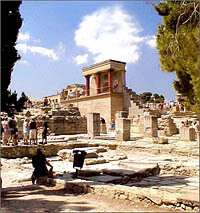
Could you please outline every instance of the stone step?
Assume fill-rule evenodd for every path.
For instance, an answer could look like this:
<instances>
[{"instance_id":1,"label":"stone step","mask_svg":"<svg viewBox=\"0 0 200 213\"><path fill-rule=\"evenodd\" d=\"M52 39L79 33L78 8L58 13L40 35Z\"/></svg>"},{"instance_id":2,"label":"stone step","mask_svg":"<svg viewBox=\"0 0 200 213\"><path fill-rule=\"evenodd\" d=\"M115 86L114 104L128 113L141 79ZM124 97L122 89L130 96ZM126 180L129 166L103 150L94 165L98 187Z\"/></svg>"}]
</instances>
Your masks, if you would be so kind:
<instances>
[{"instance_id":1,"label":"stone step","mask_svg":"<svg viewBox=\"0 0 200 213\"><path fill-rule=\"evenodd\" d=\"M88 193L99 194L107 196L113 199L121 199L133 201L137 200L144 200L144 198L148 199L154 204L161 206L162 205L170 205L178 208L182 211L186 209L190 211L195 210L195 212L199 212L199 193L188 189L187 193L180 193L182 192L173 186L171 191L162 190L159 186L158 182L153 186L149 183L144 185L138 186L131 186L125 185L113 184L113 182L118 183L123 179L119 176L103 175L105 176L95 176L87 178L87 180L79 179L75 179L67 178L69 179L55 178L47 178L45 182L67 189L67 191L75 193Z\"/></svg>"}]
</instances>

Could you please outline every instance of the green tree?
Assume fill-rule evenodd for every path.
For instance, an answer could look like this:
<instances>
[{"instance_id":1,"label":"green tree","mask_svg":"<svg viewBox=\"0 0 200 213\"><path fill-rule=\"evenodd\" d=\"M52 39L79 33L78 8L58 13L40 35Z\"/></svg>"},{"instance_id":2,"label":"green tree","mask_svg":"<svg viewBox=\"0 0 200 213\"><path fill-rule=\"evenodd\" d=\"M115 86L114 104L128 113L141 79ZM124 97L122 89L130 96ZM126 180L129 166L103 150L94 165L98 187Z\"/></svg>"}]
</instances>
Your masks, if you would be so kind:
<instances>
[{"instance_id":1,"label":"green tree","mask_svg":"<svg viewBox=\"0 0 200 213\"><path fill-rule=\"evenodd\" d=\"M184 96L186 96L190 104L195 104L199 103L199 13L199 1L195 0L191 1L187 0L174 1L170 1L166 0L154 6L159 15L163 16L163 23L158 27L157 36L156 34L157 49L160 56L160 62L162 71L170 72L174 72L177 77L177 81L173 82L174 89L180 93Z\"/></svg>"},{"instance_id":2,"label":"green tree","mask_svg":"<svg viewBox=\"0 0 200 213\"><path fill-rule=\"evenodd\" d=\"M153 97L151 97L149 102L154 103L164 103L165 98L164 97L163 95L159 95L156 93L151 96Z\"/></svg>"},{"instance_id":3,"label":"green tree","mask_svg":"<svg viewBox=\"0 0 200 213\"><path fill-rule=\"evenodd\" d=\"M25 109L24 105L26 101L27 103L28 99L28 95L27 97L26 95L23 91L21 95L21 96L18 100L16 104L16 110L19 112L23 110L21 109Z\"/></svg>"},{"instance_id":4,"label":"green tree","mask_svg":"<svg viewBox=\"0 0 200 213\"><path fill-rule=\"evenodd\" d=\"M21 59L20 58L15 47L18 33L20 28L22 24L22 19L19 11L19 7L22 2L23 1L1 1L1 55L1 111L5 111L9 113L10 108L11 109L10 105L15 104L10 100L15 100L15 98L16 94L11 95L11 91L8 91L8 87L11 81L11 74L13 70L13 68L17 60Z\"/></svg>"},{"instance_id":5,"label":"green tree","mask_svg":"<svg viewBox=\"0 0 200 213\"><path fill-rule=\"evenodd\" d=\"M150 101L152 94L151 92L145 92L139 95L139 96L142 100L145 104L146 103Z\"/></svg>"}]
</instances>

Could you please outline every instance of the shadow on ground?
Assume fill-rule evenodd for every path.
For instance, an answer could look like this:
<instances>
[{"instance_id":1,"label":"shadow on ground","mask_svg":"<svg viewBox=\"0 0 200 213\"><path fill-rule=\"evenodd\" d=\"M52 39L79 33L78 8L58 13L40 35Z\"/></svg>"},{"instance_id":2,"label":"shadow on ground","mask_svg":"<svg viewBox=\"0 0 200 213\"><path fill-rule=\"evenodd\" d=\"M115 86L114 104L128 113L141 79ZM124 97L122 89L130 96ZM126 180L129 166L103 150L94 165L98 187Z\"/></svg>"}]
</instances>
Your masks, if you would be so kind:
<instances>
[{"instance_id":1,"label":"shadow on ground","mask_svg":"<svg viewBox=\"0 0 200 213\"><path fill-rule=\"evenodd\" d=\"M95 208L88 202L82 201L84 202L74 201L72 203L72 199L68 197L74 197L73 200L77 199L75 194L72 194L63 189L56 189L53 187L47 187L45 188L40 186L34 185L29 185L21 187L10 187L2 189L1 198L1 213L12 213L21 212L28 213L39 212L37 213L44 212L61 212L65 210L69 211L89 211Z\"/></svg>"}]
</instances>

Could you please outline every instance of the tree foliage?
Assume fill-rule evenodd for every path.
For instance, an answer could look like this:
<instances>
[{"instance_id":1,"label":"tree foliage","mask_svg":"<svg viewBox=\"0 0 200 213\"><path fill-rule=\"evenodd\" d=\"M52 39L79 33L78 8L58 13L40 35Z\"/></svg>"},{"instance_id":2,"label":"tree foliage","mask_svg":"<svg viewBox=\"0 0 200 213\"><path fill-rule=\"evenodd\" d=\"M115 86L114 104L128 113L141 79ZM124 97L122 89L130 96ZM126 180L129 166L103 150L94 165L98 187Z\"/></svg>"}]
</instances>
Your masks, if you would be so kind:
<instances>
[{"instance_id":1,"label":"tree foliage","mask_svg":"<svg viewBox=\"0 0 200 213\"><path fill-rule=\"evenodd\" d=\"M13 103L11 102L14 101L16 97L16 93L12 94L9 90L8 92L8 87L11 81L11 74L16 61L20 59L20 57L15 48L18 33L20 28L22 24L22 19L19 11L19 7L22 2L20 1L1 1L1 55L1 111L4 111L9 112L10 108Z\"/></svg>"},{"instance_id":2,"label":"tree foliage","mask_svg":"<svg viewBox=\"0 0 200 213\"><path fill-rule=\"evenodd\" d=\"M16 91L15 90L12 94L11 90L7 90L8 94L7 103L6 102L7 109L4 111L7 112L9 116L11 116L16 112L21 112L23 108L24 110L25 108L25 104L29 99L23 91L21 95L21 96L18 100L18 95Z\"/></svg>"},{"instance_id":3,"label":"tree foliage","mask_svg":"<svg viewBox=\"0 0 200 213\"><path fill-rule=\"evenodd\" d=\"M156 93L152 95L152 93L150 92L145 92L139 95L139 96L144 103L150 102L151 103L164 103L164 101L165 99L163 95L159 95Z\"/></svg>"},{"instance_id":4,"label":"tree foliage","mask_svg":"<svg viewBox=\"0 0 200 213\"><path fill-rule=\"evenodd\" d=\"M187 97L190 104L195 104L199 102L199 13L199 1L195 0L191 1L187 0L174 1L170 1L166 0L154 6L159 15L163 16L163 23L158 28L156 37L157 47L160 57L161 70L168 72L174 72L176 75L178 80L173 82L173 86L177 92Z\"/></svg>"}]
</instances>

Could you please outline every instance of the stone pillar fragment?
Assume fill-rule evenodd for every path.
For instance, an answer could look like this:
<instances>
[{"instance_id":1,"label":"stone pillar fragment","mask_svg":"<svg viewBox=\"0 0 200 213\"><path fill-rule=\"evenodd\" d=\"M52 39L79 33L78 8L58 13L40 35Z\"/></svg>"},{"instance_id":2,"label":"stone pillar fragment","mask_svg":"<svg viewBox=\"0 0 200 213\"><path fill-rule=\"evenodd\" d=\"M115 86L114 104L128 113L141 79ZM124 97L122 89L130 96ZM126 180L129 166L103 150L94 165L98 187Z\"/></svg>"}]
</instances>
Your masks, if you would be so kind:
<instances>
[{"instance_id":1,"label":"stone pillar fragment","mask_svg":"<svg viewBox=\"0 0 200 213\"><path fill-rule=\"evenodd\" d=\"M152 115L145 114L144 117L144 136L147 137L157 137L158 135L158 128L157 117Z\"/></svg>"},{"instance_id":2,"label":"stone pillar fragment","mask_svg":"<svg viewBox=\"0 0 200 213\"><path fill-rule=\"evenodd\" d=\"M180 140L187 141L195 141L195 129L193 128L185 127L181 127L180 130Z\"/></svg>"},{"instance_id":3,"label":"stone pillar fragment","mask_svg":"<svg viewBox=\"0 0 200 213\"><path fill-rule=\"evenodd\" d=\"M115 139L118 141L126 141L130 140L130 119L124 118L117 118L115 121L116 128L115 133Z\"/></svg>"},{"instance_id":4,"label":"stone pillar fragment","mask_svg":"<svg viewBox=\"0 0 200 213\"><path fill-rule=\"evenodd\" d=\"M94 138L95 136L99 136L100 134L100 113L88 113L87 122L87 130L89 137Z\"/></svg>"},{"instance_id":5,"label":"stone pillar fragment","mask_svg":"<svg viewBox=\"0 0 200 213\"><path fill-rule=\"evenodd\" d=\"M128 112L124 111L117 111L115 114L115 120L119 118L127 118L128 116Z\"/></svg>"}]
</instances>

